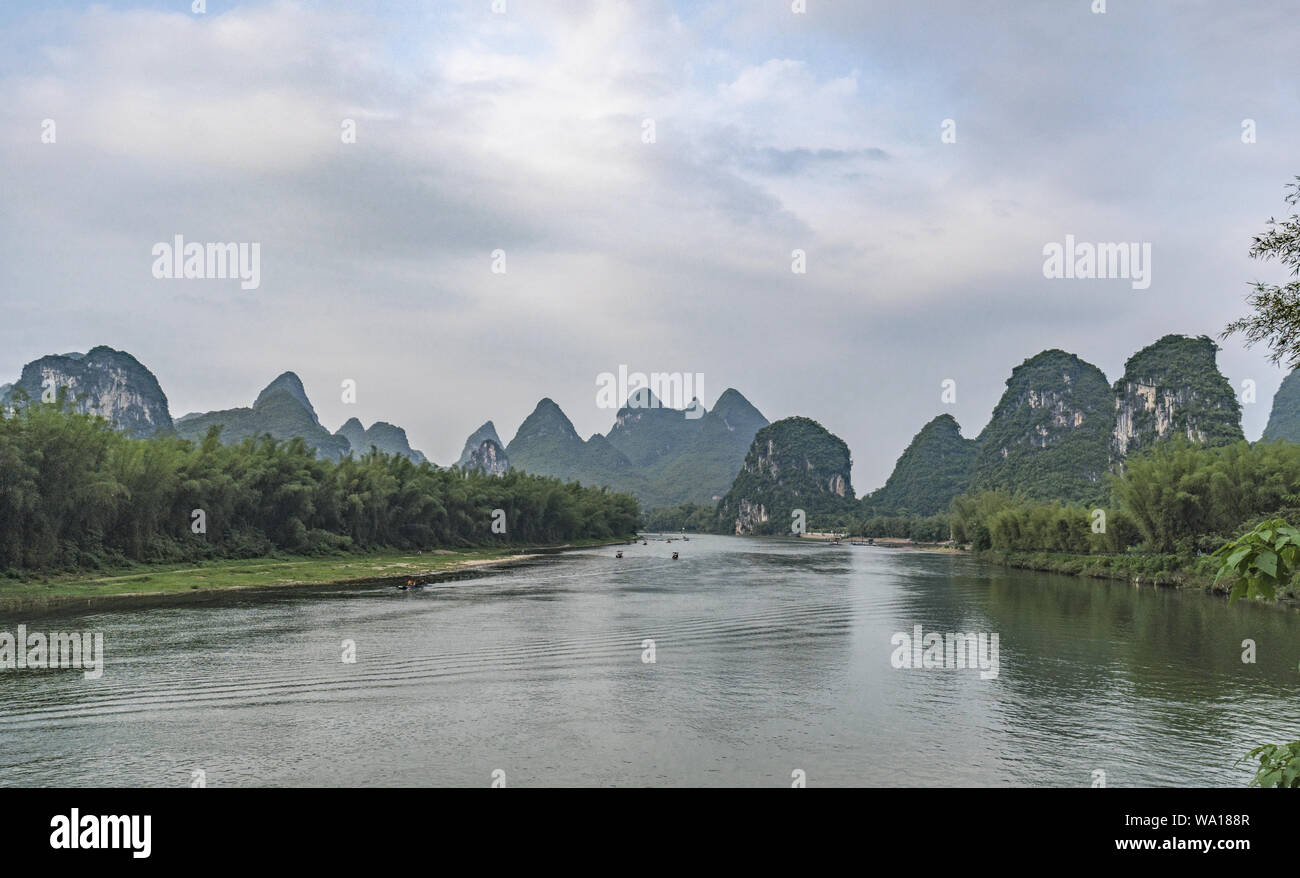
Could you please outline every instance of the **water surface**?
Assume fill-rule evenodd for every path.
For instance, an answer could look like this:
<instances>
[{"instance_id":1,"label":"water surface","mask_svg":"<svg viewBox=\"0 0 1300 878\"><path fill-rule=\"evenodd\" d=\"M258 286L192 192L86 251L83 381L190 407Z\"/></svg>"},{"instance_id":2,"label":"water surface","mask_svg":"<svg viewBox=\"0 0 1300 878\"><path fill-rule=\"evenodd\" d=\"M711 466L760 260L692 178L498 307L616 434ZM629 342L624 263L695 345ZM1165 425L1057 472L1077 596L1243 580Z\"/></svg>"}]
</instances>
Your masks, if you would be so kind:
<instances>
[{"instance_id":1,"label":"water surface","mask_svg":"<svg viewBox=\"0 0 1300 878\"><path fill-rule=\"evenodd\" d=\"M1300 738L1300 615L1209 596L989 567L963 556L725 537L692 537L691 541L607 548L570 553L421 593L376 586L221 597L209 605L0 619L0 631L104 631L107 658L103 678L88 681L77 671L0 671L0 785L186 786L199 768L210 786L488 785L499 768L509 785L790 785L793 771L805 771L808 785L1091 785L1094 770L1105 771L1107 785L1243 785L1253 773L1232 763L1252 745ZM926 631L998 633L999 675L990 681L971 670L902 670L891 666L891 636L920 624ZM1256 641L1257 663L1242 663L1242 640ZM343 640L355 640L357 662L342 663ZM646 639L654 640L655 663L643 662Z\"/></svg>"}]
</instances>

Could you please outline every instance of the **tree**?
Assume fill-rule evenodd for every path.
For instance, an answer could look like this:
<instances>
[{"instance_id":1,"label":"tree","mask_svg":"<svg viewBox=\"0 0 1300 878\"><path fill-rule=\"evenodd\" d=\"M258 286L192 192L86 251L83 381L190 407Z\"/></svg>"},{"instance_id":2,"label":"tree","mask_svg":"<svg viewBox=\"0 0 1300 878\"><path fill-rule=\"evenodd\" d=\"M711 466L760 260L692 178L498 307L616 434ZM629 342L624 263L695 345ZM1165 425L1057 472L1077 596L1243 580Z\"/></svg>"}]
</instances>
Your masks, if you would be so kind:
<instances>
[{"instance_id":1,"label":"tree","mask_svg":"<svg viewBox=\"0 0 1300 878\"><path fill-rule=\"evenodd\" d=\"M1293 214L1281 223L1270 217L1267 231L1253 239L1250 257L1266 261L1274 259L1290 269L1291 281L1280 285L1257 281L1251 284L1255 291L1246 298L1254 313L1229 323L1220 338L1239 333L1245 334L1247 348L1263 341L1271 350L1270 360L1275 363L1285 361L1288 368L1300 368L1300 214ZM1291 190L1285 197L1286 203L1293 206L1300 204L1300 177L1286 187Z\"/></svg>"}]
</instances>

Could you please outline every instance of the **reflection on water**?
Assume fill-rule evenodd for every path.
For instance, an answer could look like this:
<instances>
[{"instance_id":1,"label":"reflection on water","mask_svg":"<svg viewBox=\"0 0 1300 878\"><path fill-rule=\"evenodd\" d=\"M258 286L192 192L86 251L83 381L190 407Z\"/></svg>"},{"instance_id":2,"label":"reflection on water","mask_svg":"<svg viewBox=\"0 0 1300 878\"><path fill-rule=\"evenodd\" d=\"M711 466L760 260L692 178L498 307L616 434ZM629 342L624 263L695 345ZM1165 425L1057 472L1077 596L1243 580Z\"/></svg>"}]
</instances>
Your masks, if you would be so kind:
<instances>
[{"instance_id":1,"label":"reflection on water","mask_svg":"<svg viewBox=\"0 0 1300 878\"><path fill-rule=\"evenodd\" d=\"M1252 772L1233 762L1252 745L1300 738L1298 615L1191 594L991 568L963 557L793 542L700 536L678 546L657 543L585 551L417 593L376 586L224 599L213 605L0 620L0 630L104 631L106 672L96 681L74 671L0 671L0 785L185 786L200 768L210 785L489 785L497 768L510 785L787 785L798 768L816 785L1088 785L1099 768L1110 785L1242 785ZM893 668L891 635L927 631L998 633L1001 663L997 679L983 680L977 671ZM1242 642L1257 643L1257 664L1242 664ZM341 662L344 640L356 641L356 664ZM646 639L654 640L654 663L642 662Z\"/></svg>"}]
</instances>

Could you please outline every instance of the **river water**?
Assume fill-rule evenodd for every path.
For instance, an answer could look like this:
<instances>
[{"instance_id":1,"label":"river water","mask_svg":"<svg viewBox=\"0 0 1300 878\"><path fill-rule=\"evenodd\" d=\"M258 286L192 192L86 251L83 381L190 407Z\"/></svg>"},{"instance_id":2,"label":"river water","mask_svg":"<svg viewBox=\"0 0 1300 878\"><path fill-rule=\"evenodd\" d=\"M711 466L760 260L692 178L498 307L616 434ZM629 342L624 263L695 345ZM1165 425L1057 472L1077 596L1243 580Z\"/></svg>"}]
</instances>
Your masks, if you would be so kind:
<instances>
[{"instance_id":1,"label":"river water","mask_svg":"<svg viewBox=\"0 0 1300 878\"><path fill-rule=\"evenodd\" d=\"M1091 786L1103 771L1106 786L1241 786L1253 773L1235 762L1252 745L1300 739L1300 614L1187 593L995 568L964 557L886 549L723 537L694 537L682 542L590 549L410 594L379 585L222 597L205 605L0 619L0 631L104 631L105 673L92 681L76 670L0 670L0 786L188 786L201 770L208 786L463 785L710 785L753 786L918 785ZM961 668L895 668L893 636L918 626L925 632L998 634L997 676ZM1242 663L1244 639L1255 641L1256 663ZM343 662L344 641L355 642L355 662Z\"/></svg>"}]
</instances>

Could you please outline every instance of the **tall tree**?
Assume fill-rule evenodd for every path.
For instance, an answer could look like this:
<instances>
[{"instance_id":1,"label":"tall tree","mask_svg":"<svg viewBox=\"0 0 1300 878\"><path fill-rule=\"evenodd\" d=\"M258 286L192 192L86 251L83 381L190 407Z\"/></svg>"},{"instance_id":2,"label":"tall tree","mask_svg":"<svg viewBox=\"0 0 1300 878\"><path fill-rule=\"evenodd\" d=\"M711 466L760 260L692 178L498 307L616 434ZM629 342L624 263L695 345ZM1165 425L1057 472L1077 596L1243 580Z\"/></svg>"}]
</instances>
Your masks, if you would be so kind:
<instances>
[{"instance_id":1,"label":"tall tree","mask_svg":"<svg viewBox=\"0 0 1300 878\"><path fill-rule=\"evenodd\" d=\"M1251 285L1254 291L1246 298L1254 313L1229 323L1220 338L1237 333L1245 334L1247 348L1263 341L1270 349L1272 363L1284 362L1288 368L1300 367L1300 214L1294 213L1282 222L1269 218L1268 230L1254 238L1250 252L1252 258L1268 261L1275 259L1289 270L1292 280L1283 284L1271 284L1258 280ZM1285 202L1293 207L1300 203L1300 175L1287 187L1290 191L1285 197Z\"/></svg>"}]
</instances>

